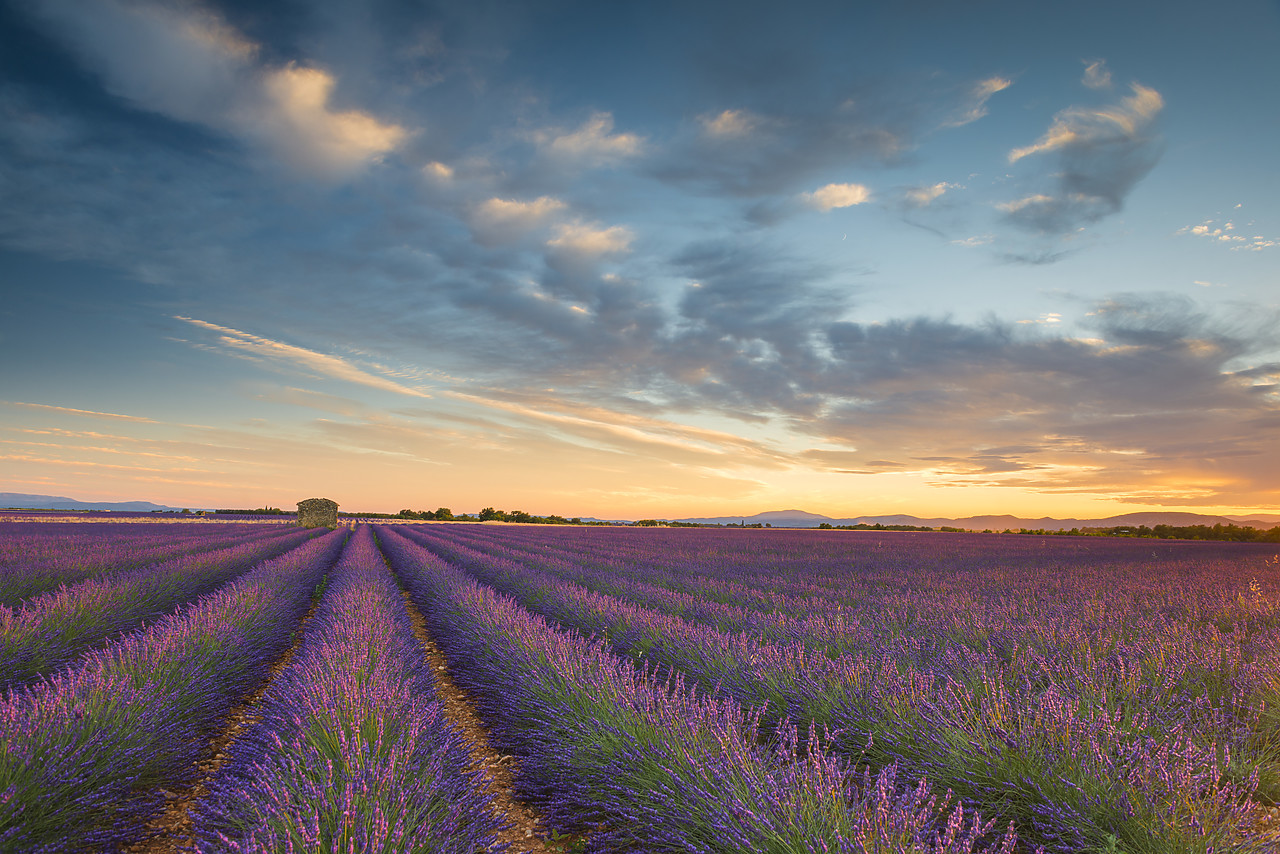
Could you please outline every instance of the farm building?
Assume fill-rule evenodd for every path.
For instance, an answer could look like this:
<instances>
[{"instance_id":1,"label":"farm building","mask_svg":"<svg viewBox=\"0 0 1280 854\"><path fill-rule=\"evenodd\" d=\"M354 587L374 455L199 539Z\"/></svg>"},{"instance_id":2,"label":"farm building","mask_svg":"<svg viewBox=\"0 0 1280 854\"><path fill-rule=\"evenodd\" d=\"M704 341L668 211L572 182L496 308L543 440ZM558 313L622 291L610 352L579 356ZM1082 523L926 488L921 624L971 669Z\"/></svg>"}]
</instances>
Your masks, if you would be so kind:
<instances>
[{"instance_id":1,"label":"farm building","mask_svg":"<svg viewBox=\"0 0 1280 854\"><path fill-rule=\"evenodd\" d=\"M323 498L311 498L298 502L298 525L304 527L323 527L336 528L338 524L337 513L339 504L329 499Z\"/></svg>"}]
</instances>

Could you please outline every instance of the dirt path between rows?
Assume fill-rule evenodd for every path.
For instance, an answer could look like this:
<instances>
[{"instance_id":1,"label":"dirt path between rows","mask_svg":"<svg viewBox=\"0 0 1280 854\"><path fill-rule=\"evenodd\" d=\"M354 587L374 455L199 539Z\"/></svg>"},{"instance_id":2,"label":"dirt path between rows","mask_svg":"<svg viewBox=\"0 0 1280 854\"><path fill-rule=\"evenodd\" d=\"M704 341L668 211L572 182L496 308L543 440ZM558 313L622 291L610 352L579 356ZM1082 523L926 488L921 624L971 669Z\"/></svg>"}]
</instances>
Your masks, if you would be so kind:
<instances>
[{"instance_id":1,"label":"dirt path between rows","mask_svg":"<svg viewBox=\"0 0 1280 854\"><path fill-rule=\"evenodd\" d=\"M517 761L513 756L501 754L491 746L487 730L475 712L475 707L467 695L451 678L447 659L429 634L425 620L406 592L402 590L407 610L417 637L435 674L438 698L442 702L447 720L469 741L472 760L471 769L483 773L487 793L492 794L491 806L497 816L511 827L499 833L498 842L509 844L508 854L526 854L530 852L564 852L580 850L583 839L577 836L550 838L553 834L533 807L513 797L513 782Z\"/></svg>"},{"instance_id":2,"label":"dirt path between rows","mask_svg":"<svg viewBox=\"0 0 1280 854\"><path fill-rule=\"evenodd\" d=\"M214 777L229 758L227 749L260 720L260 702L267 690L279 675L292 661L302 641L305 627L318 610L323 594L316 596L296 629L293 644L272 663L267 677L255 691L231 710L222 731L210 740L209 748L196 764L199 776L195 784L177 791L160 790L166 799L165 809L147 824L147 832L156 834L143 841L123 848L129 854L180 854L193 850L191 808L198 799L208 794L207 782Z\"/></svg>"}]
</instances>

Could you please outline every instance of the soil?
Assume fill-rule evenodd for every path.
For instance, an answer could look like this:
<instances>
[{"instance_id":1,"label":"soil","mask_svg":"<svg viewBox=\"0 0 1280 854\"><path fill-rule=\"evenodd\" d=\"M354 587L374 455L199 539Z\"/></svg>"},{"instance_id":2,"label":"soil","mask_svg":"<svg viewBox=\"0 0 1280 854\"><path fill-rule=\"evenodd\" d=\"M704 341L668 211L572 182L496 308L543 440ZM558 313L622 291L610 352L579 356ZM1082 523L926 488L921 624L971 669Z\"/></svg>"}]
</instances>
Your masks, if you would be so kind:
<instances>
[{"instance_id":1,"label":"soil","mask_svg":"<svg viewBox=\"0 0 1280 854\"><path fill-rule=\"evenodd\" d=\"M320 599L317 595L296 629L294 643L272 664L267 679L251 694L232 709L222 730L211 739L203 757L196 762L197 783L177 791L160 790L166 801L164 811L147 823L148 838L123 849L130 854L176 854L193 850L191 807L200 798L208 794L207 784L227 761L229 747L260 720L259 709L261 699L269 687L294 658L303 636L303 629L318 609Z\"/></svg>"},{"instance_id":2,"label":"soil","mask_svg":"<svg viewBox=\"0 0 1280 854\"><path fill-rule=\"evenodd\" d=\"M525 854L529 852L564 852L580 850L585 839L578 836L555 836L533 807L515 798L513 792L514 775L518 768L516 757L500 753L491 746L488 732L475 712L475 707L465 692L452 681L446 657L429 635L424 618L409 598L407 592L402 591L415 633L436 676L437 695L451 724L470 744L472 760L471 769L482 773L485 783L485 791L492 795L491 805L496 815L509 826L498 834L498 842L509 844L508 854Z\"/></svg>"}]
</instances>

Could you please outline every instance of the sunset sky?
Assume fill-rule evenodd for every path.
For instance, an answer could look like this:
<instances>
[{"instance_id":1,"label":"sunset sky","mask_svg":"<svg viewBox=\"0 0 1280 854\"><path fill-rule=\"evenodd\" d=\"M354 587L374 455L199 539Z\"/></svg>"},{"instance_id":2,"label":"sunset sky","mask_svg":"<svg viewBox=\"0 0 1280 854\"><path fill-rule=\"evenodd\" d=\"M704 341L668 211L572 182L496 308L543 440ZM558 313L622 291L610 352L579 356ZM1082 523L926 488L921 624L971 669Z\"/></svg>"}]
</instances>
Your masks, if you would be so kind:
<instances>
[{"instance_id":1,"label":"sunset sky","mask_svg":"<svg viewBox=\"0 0 1280 854\"><path fill-rule=\"evenodd\" d=\"M793 507L837 517L889 513L956 517L988 513L1093 518L1150 508L1221 513L1280 512L1280 13L1276 2L537 2L197 2L0 0L0 491L202 507L284 506L322 495L351 510L499 508L618 519L743 514Z\"/></svg>"}]
</instances>

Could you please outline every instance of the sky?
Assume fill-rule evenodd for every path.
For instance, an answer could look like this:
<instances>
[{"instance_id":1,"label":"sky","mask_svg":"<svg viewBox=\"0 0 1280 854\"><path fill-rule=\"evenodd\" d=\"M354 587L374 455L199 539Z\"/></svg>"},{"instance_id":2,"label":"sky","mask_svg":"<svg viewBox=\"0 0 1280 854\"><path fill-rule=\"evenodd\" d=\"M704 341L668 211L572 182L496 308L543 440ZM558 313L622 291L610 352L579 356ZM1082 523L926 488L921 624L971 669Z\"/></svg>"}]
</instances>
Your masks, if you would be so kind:
<instances>
[{"instance_id":1,"label":"sky","mask_svg":"<svg viewBox=\"0 0 1280 854\"><path fill-rule=\"evenodd\" d=\"M0 0L0 491L202 507L289 507L305 497L330 497L346 510L499 509L600 518L675 518L796 508L838 517L874 514L1100 517L1151 509L1233 514L1280 511L1280 101L1280 6L1275 2L630 2L200 2Z\"/></svg>"}]
</instances>

